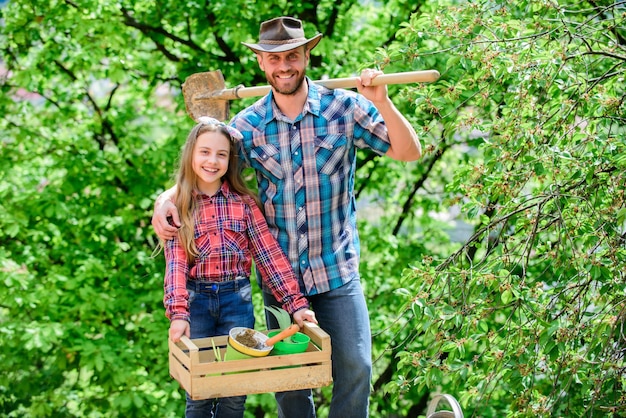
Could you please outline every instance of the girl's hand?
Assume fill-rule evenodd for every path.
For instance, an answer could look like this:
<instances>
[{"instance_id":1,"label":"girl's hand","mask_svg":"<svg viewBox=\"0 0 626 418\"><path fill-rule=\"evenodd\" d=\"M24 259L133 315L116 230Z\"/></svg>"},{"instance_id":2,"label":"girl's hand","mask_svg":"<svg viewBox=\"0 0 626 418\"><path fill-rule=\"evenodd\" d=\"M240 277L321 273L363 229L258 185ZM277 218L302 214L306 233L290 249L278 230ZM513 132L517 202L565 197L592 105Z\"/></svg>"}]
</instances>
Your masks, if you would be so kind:
<instances>
[{"instance_id":1,"label":"girl's hand","mask_svg":"<svg viewBox=\"0 0 626 418\"><path fill-rule=\"evenodd\" d=\"M173 320L170 325L169 332L169 338L174 342L179 342L182 335L184 335L190 338L190 333L189 322L185 320Z\"/></svg>"},{"instance_id":2,"label":"girl's hand","mask_svg":"<svg viewBox=\"0 0 626 418\"><path fill-rule=\"evenodd\" d=\"M315 313L312 311L308 309L302 309L297 311L293 314L293 318L296 323L301 327L303 326L303 322L306 321L311 322L317 324L318 322L315 317Z\"/></svg>"}]
</instances>

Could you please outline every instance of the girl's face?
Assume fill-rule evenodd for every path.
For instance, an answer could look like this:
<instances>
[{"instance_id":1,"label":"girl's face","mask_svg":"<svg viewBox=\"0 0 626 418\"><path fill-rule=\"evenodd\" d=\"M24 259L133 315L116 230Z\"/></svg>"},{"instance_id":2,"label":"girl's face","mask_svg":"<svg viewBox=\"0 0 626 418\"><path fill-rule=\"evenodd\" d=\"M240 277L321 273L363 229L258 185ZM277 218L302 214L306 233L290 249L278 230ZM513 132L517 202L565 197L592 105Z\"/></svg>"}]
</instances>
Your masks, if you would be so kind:
<instances>
[{"instance_id":1,"label":"girl's face","mask_svg":"<svg viewBox=\"0 0 626 418\"><path fill-rule=\"evenodd\" d=\"M193 152L192 161L192 168L197 177L197 183L200 191L206 194L211 195L215 194L219 189L221 185L221 178L226 174L229 165L230 147L230 141L226 136L219 132L204 132L198 136Z\"/></svg>"}]
</instances>

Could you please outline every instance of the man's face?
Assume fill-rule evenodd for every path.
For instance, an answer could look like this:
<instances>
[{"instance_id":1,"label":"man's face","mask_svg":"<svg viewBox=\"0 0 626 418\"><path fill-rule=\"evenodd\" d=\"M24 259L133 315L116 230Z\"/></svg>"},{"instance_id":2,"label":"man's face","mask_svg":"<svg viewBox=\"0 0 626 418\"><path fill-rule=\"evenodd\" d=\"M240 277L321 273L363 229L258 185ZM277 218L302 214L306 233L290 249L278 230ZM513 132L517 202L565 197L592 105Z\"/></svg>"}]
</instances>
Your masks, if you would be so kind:
<instances>
[{"instance_id":1,"label":"man's face","mask_svg":"<svg viewBox=\"0 0 626 418\"><path fill-rule=\"evenodd\" d=\"M285 95L293 95L300 89L303 83L309 58L309 51L305 49L305 45L295 49L279 53L267 52L261 52L257 53L257 60L261 69L265 72L266 78L269 83L277 93Z\"/></svg>"}]
</instances>

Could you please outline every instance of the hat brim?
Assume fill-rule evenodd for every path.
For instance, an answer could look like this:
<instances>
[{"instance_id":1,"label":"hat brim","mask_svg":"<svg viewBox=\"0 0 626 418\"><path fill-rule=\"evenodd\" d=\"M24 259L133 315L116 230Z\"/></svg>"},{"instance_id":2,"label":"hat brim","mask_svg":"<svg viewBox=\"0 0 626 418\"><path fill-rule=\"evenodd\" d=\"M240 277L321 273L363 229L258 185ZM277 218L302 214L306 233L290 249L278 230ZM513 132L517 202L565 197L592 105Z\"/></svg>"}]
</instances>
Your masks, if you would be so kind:
<instances>
[{"instance_id":1,"label":"hat brim","mask_svg":"<svg viewBox=\"0 0 626 418\"><path fill-rule=\"evenodd\" d=\"M281 44L260 44L246 43L242 42L242 44L249 48L256 53L257 52L283 52L298 48L303 45L307 45L309 51L315 48L321 39L322 35L321 32L312 38L300 42Z\"/></svg>"}]
</instances>

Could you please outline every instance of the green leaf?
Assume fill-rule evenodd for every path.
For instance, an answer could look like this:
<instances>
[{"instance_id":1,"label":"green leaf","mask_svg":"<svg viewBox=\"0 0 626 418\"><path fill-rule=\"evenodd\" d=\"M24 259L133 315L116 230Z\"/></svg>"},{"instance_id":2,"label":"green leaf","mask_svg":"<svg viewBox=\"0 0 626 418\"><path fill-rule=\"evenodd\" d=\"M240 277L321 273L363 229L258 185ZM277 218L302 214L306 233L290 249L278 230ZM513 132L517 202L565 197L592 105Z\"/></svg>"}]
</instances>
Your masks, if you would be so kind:
<instances>
[{"instance_id":1,"label":"green leaf","mask_svg":"<svg viewBox=\"0 0 626 418\"><path fill-rule=\"evenodd\" d=\"M291 317L288 312L281 308L274 306L265 306L265 309L269 312L274 315L275 318L278 323L279 329L286 329L292 324Z\"/></svg>"},{"instance_id":2,"label":"green leaf","mask_svg":"<svg viewBox=\"0 0 626 418\"><path fill-rule=\"evenodd\" d=\"M510 303L512 301L513 297L513 293L508 288L501 293L501 299L502 303L506 305Z\"/></svg>"}]
</instances>

